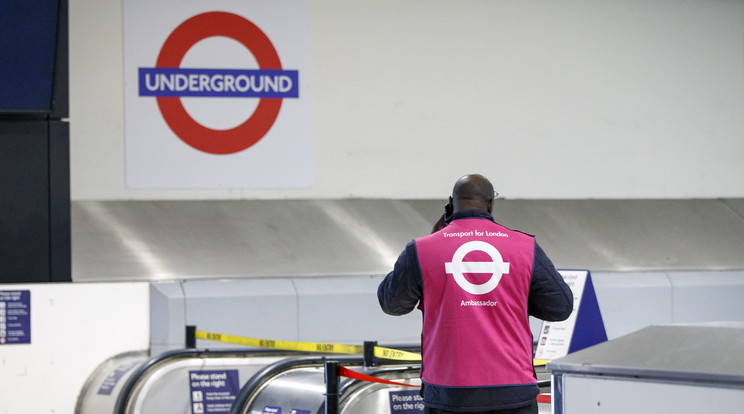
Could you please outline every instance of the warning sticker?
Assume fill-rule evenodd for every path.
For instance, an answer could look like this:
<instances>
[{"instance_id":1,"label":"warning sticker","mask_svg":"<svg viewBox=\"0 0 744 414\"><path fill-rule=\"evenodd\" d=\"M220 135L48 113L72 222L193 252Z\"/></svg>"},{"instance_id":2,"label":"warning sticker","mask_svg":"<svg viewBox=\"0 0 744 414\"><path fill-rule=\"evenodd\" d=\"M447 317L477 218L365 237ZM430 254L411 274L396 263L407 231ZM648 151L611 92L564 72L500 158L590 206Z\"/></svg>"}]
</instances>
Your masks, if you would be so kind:
<instances>
[{"instance_id":1,"label":"warning sticker","mask_svg":"<svg viewBox=\"0 0 744 414\"><path fill-rule=\"evenodd\" d=\"M212 371L189 371L189 379L191 395L192 414L225 413L229 413L232 403L235 399L239 389L239 379L238 370L216 370Z\"/></svg>"},{"instance_id":2,"label":"warning sticker","mask_svg":"<svg viewBox=\"0 0 744 414\"><path fill-rule=\"evenodd\" d=\"M410 391L392 391L389 393L390 397L390 409L391 414L418 414L424 412L423 398L419 395L419 391L412 390Z\"/></svg>"}]
</instances>

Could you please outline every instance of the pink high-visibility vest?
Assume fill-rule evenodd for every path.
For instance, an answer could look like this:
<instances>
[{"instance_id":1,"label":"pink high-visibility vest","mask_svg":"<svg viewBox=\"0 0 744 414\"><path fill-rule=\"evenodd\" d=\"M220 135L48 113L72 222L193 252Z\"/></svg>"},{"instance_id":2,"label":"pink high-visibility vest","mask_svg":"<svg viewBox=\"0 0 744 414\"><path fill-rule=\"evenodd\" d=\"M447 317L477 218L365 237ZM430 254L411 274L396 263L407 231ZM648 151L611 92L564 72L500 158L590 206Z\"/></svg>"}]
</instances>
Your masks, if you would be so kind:
<instances>
[{"instance_id":1,"label":"pink high-visibility vest","mask_svg":"<svg viewBox=\"0 0 744 414\"><path fill-rule=\"evenodd\" d=\"M532 338L528 317L528 299L534 256L534 237L508 229L487 219L471 218L454 220L441 231L415 240L423 281L423 295L422 366L421 377L424 382L442 386L488 386L530 384L536 382L532 362Z\"/></svg>"}]
</instances>

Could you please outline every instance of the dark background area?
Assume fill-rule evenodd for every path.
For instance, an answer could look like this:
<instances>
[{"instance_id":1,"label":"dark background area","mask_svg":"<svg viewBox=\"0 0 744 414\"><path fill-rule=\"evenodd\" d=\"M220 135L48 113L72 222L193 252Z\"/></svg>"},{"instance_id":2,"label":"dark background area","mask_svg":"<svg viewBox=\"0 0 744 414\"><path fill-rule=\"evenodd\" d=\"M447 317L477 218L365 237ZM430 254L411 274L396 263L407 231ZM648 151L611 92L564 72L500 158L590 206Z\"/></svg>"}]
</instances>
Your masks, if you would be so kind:
<instances>
[{"instance_id":1,"label":"dark background area","mask_svg":"<svg viewBox=\"0 0 744 414\"><path fill-rule=\"evenodd\" d=\"M30 2L22 0L0 2L0 86L0 283L56 282L71 281L69 147L68 34L68 0L42 0Z\"/></svg>"}]
</instances>

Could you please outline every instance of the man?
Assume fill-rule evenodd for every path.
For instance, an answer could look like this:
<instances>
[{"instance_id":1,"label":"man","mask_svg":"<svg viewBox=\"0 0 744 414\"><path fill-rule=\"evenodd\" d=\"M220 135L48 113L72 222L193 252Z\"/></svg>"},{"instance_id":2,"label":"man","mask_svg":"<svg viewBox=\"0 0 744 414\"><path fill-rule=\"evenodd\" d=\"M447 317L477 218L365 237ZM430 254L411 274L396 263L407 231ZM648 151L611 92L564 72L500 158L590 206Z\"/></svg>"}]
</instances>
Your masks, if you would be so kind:
<instances>
[{"instance_id":1,"label":"man","mask_svg":"<svg viewBox=\"0 0 744 414\"><path fill-rule=\"evenodd\" d=\"M536 397L539 392L532 362L532 339L528 314L547 321L566 320L573 310L573 294L549 259L531 235L511 230L494 222L492 215L494 192L491 182L480 174L462 176L456 183L443 216L435 226L433 234L410 241L399 257L392 272L387 275L378 288L378 298L383 311L392 315L408 314L417 304L423 315L422 342L422 393L426 413L441 414L466 412L497 413L537 413Z\"/></svg>"}]
</instances>

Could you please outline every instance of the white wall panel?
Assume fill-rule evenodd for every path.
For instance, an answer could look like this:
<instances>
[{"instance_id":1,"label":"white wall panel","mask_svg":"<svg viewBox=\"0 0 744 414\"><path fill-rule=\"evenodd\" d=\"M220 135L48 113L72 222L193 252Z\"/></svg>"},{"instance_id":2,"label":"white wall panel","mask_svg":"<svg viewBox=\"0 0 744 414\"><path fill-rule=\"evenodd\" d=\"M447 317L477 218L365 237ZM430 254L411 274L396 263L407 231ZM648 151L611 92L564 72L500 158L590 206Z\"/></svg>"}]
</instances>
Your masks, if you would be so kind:
<instances>
[{"instance_id":1,"label":"white wall panel","mask_svg":"<svg viewBox=\"0 0 744 414\"><path fill-rule=\"evenodd\" d=\"M297 289L299 307L298 322L301 340L316 342L346 343L360 345L365 341L378 341L379 345L420 344L421 330L421 313L417 308L405 316L390 316L382 312L375 293L383 277L364 278L295 279L294 283Z\"/></svg>"},{"instance_id":2,"label":"white wall panel","mask_svg":"<svg viewBox=\"0 0 744 414\"><path fill-rule=\"evenodd\" d=\"M315 176L313 189L246 189L177 191L127 190L124 183L122 1L73 0L70 5L70 83L72 199L309 198L377 197L386 198L433 198L447 195L455 178L475 170L491 177L501 193L510 198L643 198L744 197L739 178L743 176L744 90L744 3L720 0L631 2L614 0L553 2L544 0L513 2L475 0L464 2L430 1L383 2L359 1L342 3L323 0L311 2Z\"/></svg>"},{"instance_id":3,"label":"white wall panel","mask_svg":"<svg viewBox=\"0 0 744 414\"><path fill-rule=\"evenodd\" d=\"M744 280L741 271L719 272L670 272L669 277L672 289L673 323L692 323L716 321L720 322L735 321L744 321Z\"/></svg>"},{"instance_id":4,"label":"white wall panel","mask_svg":"<svg viewBox=\"0 0 744 414\"><path fill-rule=\"evenodd\" d=\"M68 284L3 285L2 290L30 290L31 344L0 345L0 412L10 414L39 413L73 413L78 396L88 377L100 363L115 355L125 352L149 349L149 295L147 283L119 283L99 284L75 283Z\"/></svg>"},{"instance_id":5,"label":"white wall panel","mask_svg":"<svg viewBox=\"0 0 744 414\"><path fill-rule=\"evenodd\" d=\"M612 339L651 325L669 324L673 322L673 314L671 285L666 274L662 272L649 272L647 273L592 273L592 278L605 327L608 338Z\"/></svg>"}]
</instances>

